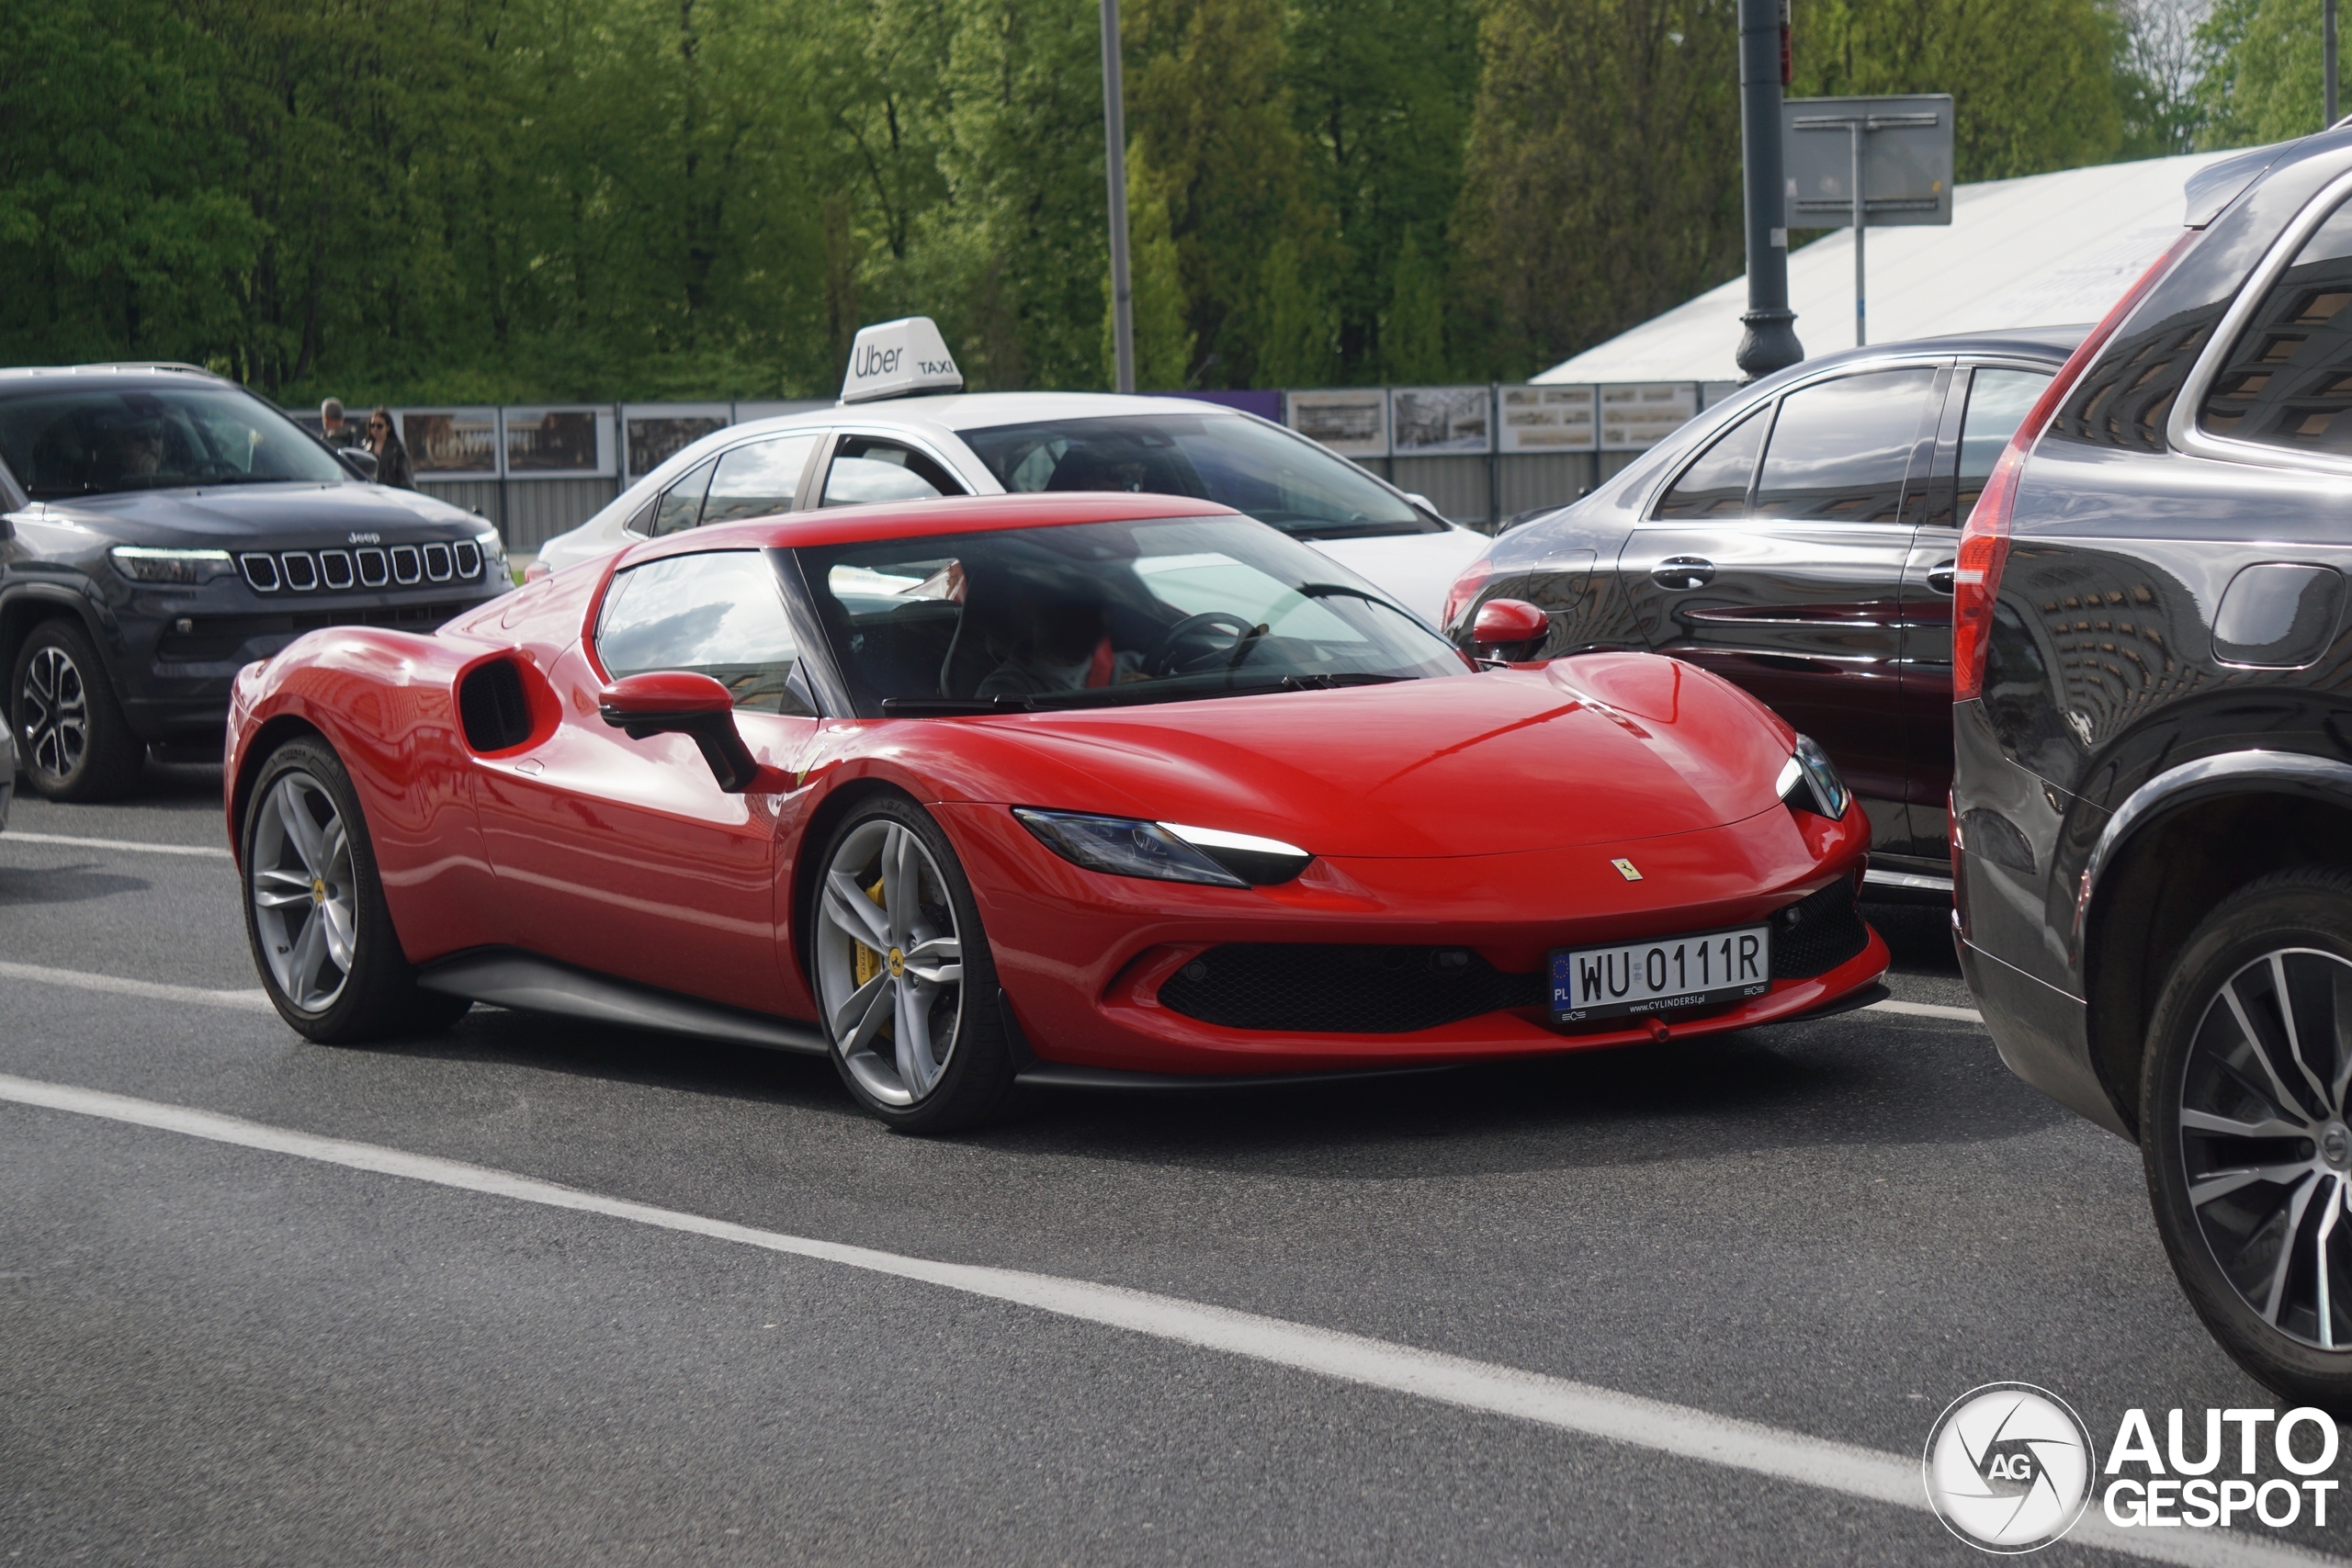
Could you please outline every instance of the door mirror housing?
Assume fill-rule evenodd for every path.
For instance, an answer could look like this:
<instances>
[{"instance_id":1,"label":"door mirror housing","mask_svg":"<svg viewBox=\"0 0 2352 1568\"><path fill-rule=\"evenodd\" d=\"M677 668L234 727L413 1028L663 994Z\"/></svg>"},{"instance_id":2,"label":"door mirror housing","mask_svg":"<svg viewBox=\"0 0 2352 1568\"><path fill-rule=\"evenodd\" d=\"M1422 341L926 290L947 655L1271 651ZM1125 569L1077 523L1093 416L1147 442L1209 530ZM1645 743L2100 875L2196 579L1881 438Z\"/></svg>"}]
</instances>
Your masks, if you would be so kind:
<instances>
[{"instance_id":1,"label":"door mirror housing","mask_svg":"<svg viewBox=\"0 0 2352 1568\"><path fill-rule=\"evenodd\" d=\"M605 723L639 740L658 733L684 733L695 741L724 793L745 794L765 771L752 758L735 724L733 694L711 676L690 671L664 671L630 675L610 684L599 695L599 713Z\"/></svg>"},{"instance_id":2,"label":"door mirror housing","mask_svg":"<svg viewBox=\"0 0 2352 1568\"><path fill-rule=\"evenodd\" d=\"M1473 621L1472 640L1480 649L1494 649L1494 656L1510 660L1522 659L1532 654L1550 633L1548 615L1538 606L1522 600L1498 597L1480 605Z\"/></svg>"}]
</instances>

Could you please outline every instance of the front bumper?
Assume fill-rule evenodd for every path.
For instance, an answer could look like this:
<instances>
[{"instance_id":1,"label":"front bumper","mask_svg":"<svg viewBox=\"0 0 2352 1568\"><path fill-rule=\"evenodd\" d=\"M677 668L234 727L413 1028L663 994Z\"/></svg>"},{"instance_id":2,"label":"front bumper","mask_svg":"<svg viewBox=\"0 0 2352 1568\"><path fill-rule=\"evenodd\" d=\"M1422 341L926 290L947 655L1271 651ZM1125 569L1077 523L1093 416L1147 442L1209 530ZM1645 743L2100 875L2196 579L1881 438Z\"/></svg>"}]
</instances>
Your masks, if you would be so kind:
<instances>
[{"instance_id":1,"label":"front bumper","mask_svg":"<svg viewBox=\"0 0 2352 1568\"><path fill-rule=\"evenodd\" d=\"M1245 889L1204 887L1101 875L1064 863L1035 841L1001 806L934 805L969 873L1003 989L1032 1050L1042 1062L1128 1072L1228 1075L1353 1070L1566 1052L1724 1032L1812 1014L1875 982L1889 964L1885 944L1871 931L1860 952L1819 975L1774 981L1766 994L1713 1012L1614 1020L1576 1033L1553 1029L1542 1006L1509 1006L1407 1032L1347 1033L1227 1027L1180 1012L1161 1000L1159 988L1207 949L1232 944L1363 944L1467 949L1502 977L1537 975L1551 949L1751 924L1840 879L1857 880L1870 830L1860 811L1809 832L1783 807L1728 827L1626 842L1510 854L1420 859L1321 858L1292 884ZM1628 885L1610 865L1615 855L1637 856L1645 880Z\"/></svg>"}]
</instances>

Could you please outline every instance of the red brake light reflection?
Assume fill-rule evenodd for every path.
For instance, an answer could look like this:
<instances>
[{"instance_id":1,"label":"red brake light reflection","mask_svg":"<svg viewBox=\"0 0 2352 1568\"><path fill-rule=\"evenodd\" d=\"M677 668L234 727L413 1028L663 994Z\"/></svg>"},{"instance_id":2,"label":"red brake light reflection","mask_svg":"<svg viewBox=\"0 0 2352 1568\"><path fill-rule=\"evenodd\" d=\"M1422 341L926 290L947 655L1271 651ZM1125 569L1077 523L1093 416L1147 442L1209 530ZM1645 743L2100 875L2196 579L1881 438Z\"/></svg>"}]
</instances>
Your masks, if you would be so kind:
<instances>
[{"instance_id":1,"label":"red brake light reflection","mask_svg":"<svg viewBox=\"0 0 2352 1568\"><path fill-rule=\"evenodd\" d=\"M1493 573L1491 558L1482 557L1464 569L1449 589L1443 604L1441 629L1453 627L1476 597L1479 590Z\"/></svg>"}]
</instances>

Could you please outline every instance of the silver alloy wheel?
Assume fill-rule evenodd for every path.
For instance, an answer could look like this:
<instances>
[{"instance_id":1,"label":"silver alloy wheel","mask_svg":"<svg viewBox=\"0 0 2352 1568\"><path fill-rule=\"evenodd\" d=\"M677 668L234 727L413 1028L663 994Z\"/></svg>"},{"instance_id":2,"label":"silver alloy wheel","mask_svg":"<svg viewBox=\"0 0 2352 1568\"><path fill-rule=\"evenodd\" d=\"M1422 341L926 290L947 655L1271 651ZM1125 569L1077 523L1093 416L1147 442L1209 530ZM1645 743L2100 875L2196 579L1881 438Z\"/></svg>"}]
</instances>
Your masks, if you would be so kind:
<instances>
[{"instance_id":1,"label":"silver alloy wheel","mask_svg":"<svg viewBox=\"0 0 2352 1568\"><path fill-rule=\"evenodd\" d=\"M2209 1003L2190 1044L2181 1089L2180 1128L2188 1196L2211 1254L2247 1305L2271 1325L2300 1342L2327 1350L2352 1347L2352 1127L2346 1121L2346 1080L2352 1080L2352 962L2312 948L2285 948L2259 957L2238 970Z\"/></svg>"},{"instance_id":2,"label":"silver alloy wheel","mask_svg":"<svg viewBox=\"0 0 2352 1568\"><path fill-rule=\"evenodd\" d=\"M820 998L837 1051L858 1084L881 1103L905 1107L922 1100L935 1087L950 1061L960 1030L963 994L960 939L946 883L930 852L916 832L888 818L865 821L842 841L824 874L815 942Z\"/></svg>"},{"instance_id":3,"label":"silver alloy wheel","mask_svg":"<svg viewBox=\"0 0 2352 1568\"><path fill-rule=\"evenodd\" d=\"M37 770L58 779L70 777L87 752L89 730L88 694L81 672L65 650L53 645L38 648L28 663L20 694L22 736L28 763Z\"/></svg>"},{"instance_id":4,"label":"silver alloy wheel","mask_svg":"<svg viewBox=\"0 0 2352 1568\"><path fill-rule=\"evenodd\" d=\"M341 995L353 967L357 927L352 846L331 795L317 779L305 773L290 772L278 777L258 807L247 882L261 944L278 988L296 1008L307 1012L323 1011Z\"/></svg>"}]
</instances>

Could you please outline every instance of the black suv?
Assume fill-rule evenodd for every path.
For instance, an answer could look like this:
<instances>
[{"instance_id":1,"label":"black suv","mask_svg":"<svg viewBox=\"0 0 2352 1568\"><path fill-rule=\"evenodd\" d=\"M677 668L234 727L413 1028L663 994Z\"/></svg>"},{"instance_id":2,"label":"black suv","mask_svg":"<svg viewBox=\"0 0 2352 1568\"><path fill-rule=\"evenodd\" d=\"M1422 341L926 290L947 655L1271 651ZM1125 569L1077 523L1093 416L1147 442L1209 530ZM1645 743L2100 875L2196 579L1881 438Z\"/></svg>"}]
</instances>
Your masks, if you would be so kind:
<instances>
[{"instance_id":1,"label":"black suv","mask_svg":"<svg viewBox=\"0 0 2352 1568\"><path fill-rule=\"evenodd\" d=\"M94 800L123 793L136 782L148 745L187 745L218 754L234 671L319 626L365 624L428 629L512 586L498 533L480 517L412 491L376 486L274 407L238 386L192 367L110 366L0 371L0 660L19 765L33 791L57 800Z\"/></svg>"},{"instance_id":2,"label":"black suv","mask_svg":"<svg viewBox=\"0 0 2352 1568\"><path fill-rule=\"evenodd\" d=\"M2352 649L2344 572L2352 567L2352 132L2335 131L2214 164L2189 184L2186 232L2075 355L2018 430L1962 532L1954 611L1954 919L1965 973L2007 1064L2061 1103L2139 1143L2161 1237L2191 1302L2224 1348L2259 1381L2298 1401L2352 1413Z\"/></svg>"}]
</instances>

